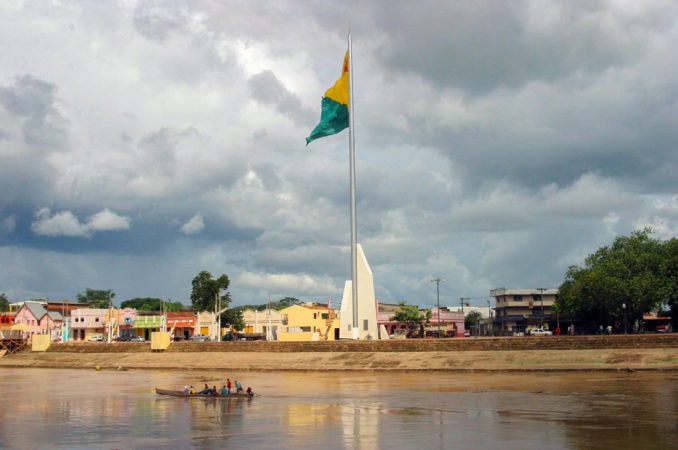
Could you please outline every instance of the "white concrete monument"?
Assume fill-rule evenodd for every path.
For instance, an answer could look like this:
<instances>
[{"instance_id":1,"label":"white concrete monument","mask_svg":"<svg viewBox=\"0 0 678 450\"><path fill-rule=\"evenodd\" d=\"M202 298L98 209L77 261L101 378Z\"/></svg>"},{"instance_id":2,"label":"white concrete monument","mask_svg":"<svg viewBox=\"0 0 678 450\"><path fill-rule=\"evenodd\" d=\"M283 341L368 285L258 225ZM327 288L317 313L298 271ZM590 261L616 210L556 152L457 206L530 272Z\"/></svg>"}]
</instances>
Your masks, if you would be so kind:
<instances>
[{"instance_id":1,"label":"white concrete monument","mask_svg":"<svg viewBox=\"0 0 678 450\"><path fill-rule=\"evenodd\" d=\"M340 311L341 317L340 339L379 339L377 322L376 299L372 272L360 244L357 244L358 316L358 326L356 330L352 325L353 318L352 280L347 280L345 284Z\"/></svg>"}]
</instances>

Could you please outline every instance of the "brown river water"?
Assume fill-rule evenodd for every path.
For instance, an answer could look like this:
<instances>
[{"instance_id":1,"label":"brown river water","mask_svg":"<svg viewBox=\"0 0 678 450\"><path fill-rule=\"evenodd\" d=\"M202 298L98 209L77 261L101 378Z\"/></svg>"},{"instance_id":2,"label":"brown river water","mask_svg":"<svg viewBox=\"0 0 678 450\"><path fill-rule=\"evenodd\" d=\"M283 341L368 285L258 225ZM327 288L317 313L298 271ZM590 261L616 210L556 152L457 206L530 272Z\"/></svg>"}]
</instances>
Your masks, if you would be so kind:
<instances>
[{"instance_id":1,"label":"brown river water","mask_svg":"<svg viewBox=\"0 0 678 450\"><path fill-rule=\"evenodd\" d=\"M363 373L269 372L113 371L10 368L0 368L0 447L24 449L219 448L277 449L444 449L678 449L678 373L611 372L557 373ZM180 389L185 385L222 385L227 377L241 380L245 387L250 386L261 395L250 400L187 399L158 396L153 387Z\"/></svg>"}]
</instances>

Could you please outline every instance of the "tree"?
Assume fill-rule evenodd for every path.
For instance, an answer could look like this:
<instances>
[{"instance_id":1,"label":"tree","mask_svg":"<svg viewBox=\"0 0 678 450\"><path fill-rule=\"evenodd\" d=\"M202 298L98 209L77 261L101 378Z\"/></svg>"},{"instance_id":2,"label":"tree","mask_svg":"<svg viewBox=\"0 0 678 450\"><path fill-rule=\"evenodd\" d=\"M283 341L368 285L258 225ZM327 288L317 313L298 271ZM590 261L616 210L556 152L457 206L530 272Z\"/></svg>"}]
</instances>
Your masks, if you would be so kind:
<instances>
[{"instance_id":1,"label":"tree","mask_svg":"<svg viewBox=\"0 0 678 450\"><path fill-rule=\"evenodd\" d=\"M162 311L163 305L164 304L165 311L173 312L178 311L183 311L186 307L180 302L175 302L170 299L166 301L159 298L135 298L121 302L120 308L133 308L142 311Z\"/></svg>"},{"instance_id":2,"label":"tree","mask_svg":"<svg viewBox=\"0 0 678 450\"><path fill-rule=\"evenodd\" d=\"M644 313L670 303L678 290L675 272L675 253L678 248L674 239L666 241L651 238L652 229L636 230L629 236L621 236L616 238L611 245L602 247L586 258L583 266L570 266L566 274L565 280L560 287L557 303L560 310L581 327L596 329L600 326L612 325L617 329L623 329L626 322L632 328L634 323L641 320Z\"/></svg>"},{"instance_id":3,"label":"tree","mask_svg":"<svg viewBox=\"0 0 678 450\"><path fill-rule=\"evenodd\" d=\"M9 310L9 302L5 293L0 293L0 312L5 312Z\"/></svg>"},{"instance_id":4,"label":"tree","mask_svg":"<svg viewBox=\"0 0 678 450\"><path fill-rule=\"evenodd\" d=\"M405 323L410 331L413 331L419 327L419 336L423 337L424 327L424 323L429 323L432 316L431 308L423 311L420 311L417 306L412 305L408 305L403 301L399 303L400 309L393 315L392 320L401 323Z\"/></svg>"},{"instance_id":5,"label":"tree","mask_svg":"<svg viewBox=\"0 0 678 450\"><path fill-rule=\"evenodd\" d=\"M666 302L671 312L673 331L678 330L678 238L673 238L665 243L665 254L660 269L662 275L667 281L664 295L667 300Z\"/></svg>"},{"instance_id":6,"label":"tree","mask_svg":"<svg viewBox=\"0 0 678 450\"><path fill-rule=\"evenodd\" d=\"M242 330L245 328L245 324L243 316L243 311L244 307L238 307L226 310L221 316L222 324L230 326L236 330Z\"/></svg>"},{"instance_id":7,"label":"tree","mask_svg":"<svg viewBox=\"0 0 678 450\"><path fill-rule=\"evenodd\" d=\"M477 326L481 321L482 323L483 318L482 314L478 311L471 311L466 315L465 320L465 329L469 329L470 330Z\"/></svg>"},{"instance_id":8,"label":"tree","mask_svg":"<svg viewBox=\"0 0 678 450\"><path fill-rule=\"evenodd\" d=\"M214 311L217 295L221 295L221 302L222 308L227 307L231 301L230 293L226 292L221 292L227 290L230 284L229 276L222 274L219 278L214 279L209 271L201 271L192 281L192 288L191 299L192 307L200 311Z\"/></svg>"},{"instance_id":9,"label":"tree","mask_svg":"<svg viewBox=\"0 0 678 450\"><path fill-rule=\"evenodd\" d=\"M112 305L112 301L115 296L114 290L95 290L87 288L84 294L81 293L77 294L77 299L79 303L88 304L90 308L108 308Z\"/></svg>"},{"instance_id":10,"label":"tree","mask_svg":"<svg viewBox=\"0 0 678 450\"><path fill-rule=\"evenodd\" d=\"M302 303L300 300L292 297L286 297L274 302L266 303L258 305L244 305L241 309L248 310L264 311L269 308L269 307L274 310L279 311L293 305L298 305Z\"/></svg>"}]
</instances>

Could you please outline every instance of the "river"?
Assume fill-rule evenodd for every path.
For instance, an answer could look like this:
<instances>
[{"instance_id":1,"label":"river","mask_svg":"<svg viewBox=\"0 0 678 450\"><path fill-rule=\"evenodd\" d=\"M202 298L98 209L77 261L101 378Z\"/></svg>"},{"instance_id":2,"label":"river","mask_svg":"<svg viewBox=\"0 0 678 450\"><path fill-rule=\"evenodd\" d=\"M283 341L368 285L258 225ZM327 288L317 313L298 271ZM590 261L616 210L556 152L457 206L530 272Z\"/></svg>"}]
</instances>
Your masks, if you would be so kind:
<instances>
[{"instance_id":1,"label":"river","mask_svg":"<svg viewBox=\"0 0 678 450\"><path fill-rule=\"evenodd\" d=\"M537 373L372 373L264 372L118 371L0 368L0 447L21 449L220 448L275 449L283 448L344 449L383 449L400 448L433 449L515 449L678 448L678 373L633 372ZM227 376L251 387L262 396L247 400L187 399L157 396L153 387L180 389L185 385L222 385Z\"/></svg>"}]
</instances>

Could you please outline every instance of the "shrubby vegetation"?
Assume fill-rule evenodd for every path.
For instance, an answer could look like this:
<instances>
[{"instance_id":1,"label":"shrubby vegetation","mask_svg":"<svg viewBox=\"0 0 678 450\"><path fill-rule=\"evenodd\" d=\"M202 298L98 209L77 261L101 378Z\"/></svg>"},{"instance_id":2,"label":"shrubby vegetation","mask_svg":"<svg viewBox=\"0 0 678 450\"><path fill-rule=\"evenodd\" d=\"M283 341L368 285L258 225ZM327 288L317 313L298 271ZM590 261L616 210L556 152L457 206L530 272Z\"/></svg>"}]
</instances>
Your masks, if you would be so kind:
<instances>
[{"instance_id":1,"label":"shrubby vegetation","mask_svg":"<svg viewBox=\"0 0 678 450\"><path fill-rule=\"evenodd\" d=\"M87 288L85 293L81 293L77 294L77 300L79 303L88 304L92 308L108 308L110 307L115 296L114 290L96 290Z\"/></svg>"},{"instance_id":2,"label":"shrubby vegetation","mask_svg":"<svg viewBox=\"0 0 678 450\"><path fill-rule=\"evenodd\" d=\"M121 302L120 308L134 308L141 311L162 311L164 305L164 311L171 312L177 312L182 311L186 308L181 302L177 302L170 300L165 301L165 300L158 298L135 298Z\"/></svg>"}]
</instances>

